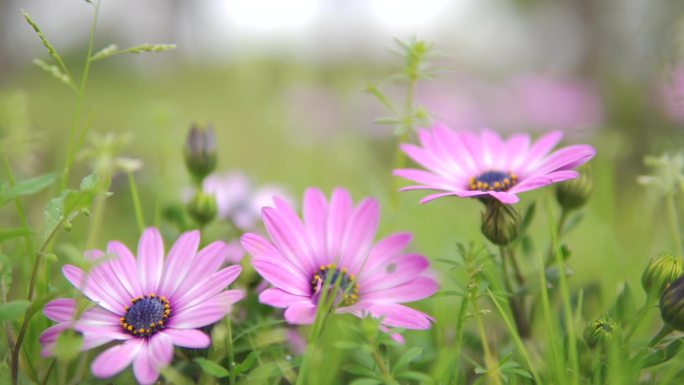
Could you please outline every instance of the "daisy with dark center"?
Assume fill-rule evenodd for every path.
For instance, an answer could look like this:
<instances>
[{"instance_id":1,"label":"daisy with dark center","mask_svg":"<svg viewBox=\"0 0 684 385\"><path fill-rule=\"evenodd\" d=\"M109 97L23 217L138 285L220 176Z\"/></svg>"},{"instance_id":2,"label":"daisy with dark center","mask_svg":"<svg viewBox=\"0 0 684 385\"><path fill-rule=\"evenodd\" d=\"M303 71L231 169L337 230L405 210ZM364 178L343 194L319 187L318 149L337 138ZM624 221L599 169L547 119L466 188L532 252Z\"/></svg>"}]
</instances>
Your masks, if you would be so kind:
<instances>
[{"instance_id":1,"label":"daisy with dark center","mask_svg":"<svg viewBox=\"0 0 684 385\"><path fill-rule=\"evenodd\" d=\"M472 197L491 197L506 205L518 202L519 193L577 177L578 173L574 169L592 158L596 151L589 145L573 145L550 152L561 141L562 133L557 131L546 134L533 143L528 134L517 134L504 141L497 133L485 130L478 136L468 132L456 132L445 126L439 124L430 129L423 129L418 131L420 146L402 143L401 148L411 159L428 170L410 169L396 169L393 174L419 183L405 188L401 191L420 189L443 191L422 198L421 203L447 196Z\"/></svg>"},{"instance_id":2,"label":"daisy with dark center","mask_svg":"<svg viewBox=\"0 0 684 385\"><path fill-rule=\"evenodd\" d=\"M239 265L220 269L230 249L224 242L214 242L198 251L199 231L191 231L180 236L165 258L163 243L159 232L151 227L143 233L138 246L137 259L121 242L113 241L108 244L107 255L97 250L87 253L96 265L87 273L72 265L65 265L62 271L69 281L96 305L86 310L76 319L76 302L72 299L57 299L47 304L44 311L47 317L59 323L43 332L40 338L44 355L52 355L58 334L69 327L83 335L82 351L114 341L120 342L105 350L92 362L91 369L94 375L101 378L111 377L132 364L135 377L140 384L151 384L157 381L160 369L169 364L173 356L174 346L193 348L207 348L211 341L208 335L197 329L217 322L228 314L233 304L244 296L240 290L225 290L242 271Z\"/></svg>"},{"instance_id":3,"label":"daisy with dark center","mask_svg":"<svg viewBox=\"0 0 684 385\"><path fill-rule=\"evenodd\" d=\"M270 241L257 234L244 234L242 244L253 257L252 264L259 274L273 286L261 293L259 298L262 303L285 309L285 319L292 324L313 324L322 296L332 300L336 313L350 313L360 317L367 315L382 317L383 328L396 327L411 329L428 329L432 321L428 315L405 306L401 303L416 301L431 296L437 289L437 283L428 273L429 263L425 257L403 251L410 241L411 235L404 233L392 235L374 243L379 219L378 202L368 197L355 207L348 192L340 187L334 191L329 201L319 189L310 188L305 193L303 203L303 222L287 203L275 197L275 207L263 208L262 215Z\"/></svg>"}]
</instances>

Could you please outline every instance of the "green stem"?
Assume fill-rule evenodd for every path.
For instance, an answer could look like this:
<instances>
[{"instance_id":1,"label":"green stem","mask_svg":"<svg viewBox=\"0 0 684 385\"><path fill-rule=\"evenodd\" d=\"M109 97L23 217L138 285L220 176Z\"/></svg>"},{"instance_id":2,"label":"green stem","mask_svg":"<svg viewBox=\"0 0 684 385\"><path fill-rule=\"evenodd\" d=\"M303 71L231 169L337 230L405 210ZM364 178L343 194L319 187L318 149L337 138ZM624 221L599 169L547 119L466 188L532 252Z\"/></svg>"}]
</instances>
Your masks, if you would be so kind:
<instances>
[{"instance_id":1,"label":"green stem","mask_svg":"<svg viewBox=\"0 0 684 385\"><path fill-rule=\"evenodd\" d=\"M29 313L31 310L31 306L26 312L22 321L18 335L15 343L14 348L11 352L11 372L12 384L16 385L18 380L18 367L19 353L27 330L29 319L30 321ZM51 231L37 252L31 274L31 277L29 283L29 295L32 295L35 286L38 269L44 253L47 247L59 229L65 223L63 218Z\"/></svg>"},{"instance_id":2,"label":"green stem","mask_svg":"<svg viewBox=\"0 0 684 385\"><path fill-rule=\"evenodd\" d=\"M514 270L514 274L517 282L520 287L525 287L525 279L517 259L517 255L513 249L510 246L506 248Z\"/></svg>"},{"instance_id":3,"label":"green stem","mask_svg":"<svg viewBox=\"0 0 684 385\"><path fill-rule=\"evenodd\" d=\"M641 327L646 319L646 316L649 312L655 302L657 298L648 295L642 308L638 312L635 321L629 330L624 341L626 345L631 339Z\"/></svg>"},{"instance_id":4,"label":"green stem","mask_svg":"<svg viewBox=\"0 0 684 385\"><path fill-rule=\"evenodd\" d=\"M492 354L489 347L487 336L481 316L481 313L476 298L471 298L471 303L475 319L483 348L485 365L487 372L488 383L492 383L498 385L502 385L496 369L497 365L497 360Z\"/></svg>"},{"instance_id":5,"label":"green stem","mask_svg":"<svg viewBox=\"0 0 684 385\"><path fill-rule=\"evenodd\" d=\"M672 238L675 243L675 249L677 254L679 258L684 258L684 256L682 253L682 247L680 235L677 211L674 199L673 193L666 193L666 201L669 221L670 227L672 234Z\"/></svg>"},{"instance_id":6,"label":"green stem","mask_svg":"<svg viewBox=\"0 0 684 385\"><path fill-rule=\"evenodd\" d=\"M377 345L374 340L370 343L373 345L372 357L377 366L380 371L384 381L387 385L393 382L393 379L382 358L380 354L377 349Z\"/></svg>"},{"instance_id":7,"label":"green stem","mask_svg":"<svg viewBox=\"0 0 684 385\"><path fill-rule=\"evenodd\" d=\"M144 231L145 226L144 219L141 207L140 198L138 192L137 185L135 181L132 171L129 171L128 173L129 187L130 185L131 195L133 202L136 219L137 226L140 233Z\"/></svg>"},{"instance_id":8,"label":"green stem","mask_svg":"<svg viewBox=\"0 0 684 385\"><path fill-rule=\"evenodd\" d=\"M523 298L518 296L515 289L512 284L509 276L508 261L510 254L508 248L504 246L499 246L499 250L501 257L502 263L504 287L509 294L508 300L518 333L521 337L526 338L529 334L529 328L526 319L525 319Z\"/></svg>"},{"instance_id":9,"label":"green stem","mask_svg":"<svg viewBox=\"0 0 684 385\"><path fill-rule=\"evenodd\" d=\"M235 359L234 355L234 351L232 335L232 323L228 315L226 323L227 325L227 345L229 362L230 374L230 385L235 385L234 360Z\"/></svg>"},{"instance_id":10,"label":"green stem","mask_svg":"<svg viewBox=\"0 0 684 385\"><path fill-rule=\"evenodd\" d=\"M72 118L71 124L69 130L69 139L67 143L67 156L60 184L60 190L65 189L68 184L69 173L74 160L76 139L79 128L84 95L89 74L92 53L94 44L94 39L99 10L99 2L94 2L94 11L93 20L90 28L89 41L86 57L80 82L76 98L76 103Z\"/></svg>"}]
</instances>

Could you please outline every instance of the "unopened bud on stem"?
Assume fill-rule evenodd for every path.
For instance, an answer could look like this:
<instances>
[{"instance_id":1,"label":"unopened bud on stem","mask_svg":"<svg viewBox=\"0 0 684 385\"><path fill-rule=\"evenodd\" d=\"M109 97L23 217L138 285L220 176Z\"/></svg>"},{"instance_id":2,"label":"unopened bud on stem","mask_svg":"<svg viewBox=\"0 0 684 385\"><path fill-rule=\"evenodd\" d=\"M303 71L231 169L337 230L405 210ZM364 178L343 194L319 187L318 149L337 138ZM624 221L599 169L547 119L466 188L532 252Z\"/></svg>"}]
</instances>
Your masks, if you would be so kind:
<instances>
[{"instance_id":1,"label":"unopened bud on stem","mask_svg":"<svg viewBox=\"0 0 684 385\"><path fill-rule=\"evenodd\" d=\"M204 178L213 171L217 163L215 134L211 126L201 128L197 125L193 125L188 133L185 148L185 158L187 167L197 183L200 185Z\"/></svg>"},{"instance_id":2,"label":"unopened bud on stem","mask_svg":"<svg viewBox=\"0 0 684 385\"><path fill-rule=\"evenodd\" d=\"M649 297L653 298L657 298L661 296L666 287L682 275L683 266L681 258L676 258L669 255L662 255L651 259L643 273L641 279L642 286Z\"/></svg>"},{"instance_id":3,"label":"unopened bud on stem","mask_svg":"<svg viewBox=\"0 0 684 385\"><path fill-rule=\"evenodd\" d=\"M558 184L556 188L556 198L559 204L564 210L569 211L582 207L588 200L593 190L593 183L587 167L583 167L579 169L579 176L575 179L564 181Z\"/></svg>"},{"instance_id":4,"label":"unopened bud on stem","mask_svg":"<svg viewBox=\"0 0 684 385\"><path fill-rule=\"evenodd\" d=\"M188 203L187 206L187 210L189 214L199 225L203 226L211 222L216 217L217 211L217 207L215 199L213 195L198 191Z\"/></svg>"},{"instance_id":5,"label":"unopened bud on stem","mask_svg":"<svg viewBox=\"0 0 684 385\"><path fill-rule=\"evenodd\" d=\"M486 209L482 216L482 220L481 231L491 242L497 245L504 246L508 245L517 237L520 220L520 216L518 212L513 206L503 204L495 199L490 199L485 201Z\"/></svg>"}]
</instances>

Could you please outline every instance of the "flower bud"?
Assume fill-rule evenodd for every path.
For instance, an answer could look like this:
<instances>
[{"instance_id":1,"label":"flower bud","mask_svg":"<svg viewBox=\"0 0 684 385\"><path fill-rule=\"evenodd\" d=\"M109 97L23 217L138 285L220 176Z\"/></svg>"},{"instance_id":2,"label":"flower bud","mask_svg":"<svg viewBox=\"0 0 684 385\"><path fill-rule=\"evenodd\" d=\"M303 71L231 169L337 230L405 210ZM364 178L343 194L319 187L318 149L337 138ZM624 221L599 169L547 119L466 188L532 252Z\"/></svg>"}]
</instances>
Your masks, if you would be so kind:
<instances>
[{"instance_id":1,"label":"flower bud","mask_svg":"<svg viewBox=\"0 0 684 385\"><path fill-rule=\"evenodd\" d=\"M684 331L684 276L681 276L670 284L664 291L660 299L660 305L661 317L666 324L677 330Z\"/></svg>"},{"instance_id":2,"label":"flower bud","mask_svg":"<svg viewBox=\"0 0 684 385\"><path fill-rule=\"evenodd\" d=\"M567 211L582 207L588 200L593 190L593 183L587 167L583 167L579 169L579 175L577 178L559 183L556 188L556 198L560 206Z\"/></svg>"},{"instance_id":3,"label":"flower bud","mask_svg":"<svg viewBox=\"0 0 684 385\"><path fill-rule=\"evenodd\" d=\"M621 334L621 327L607 315L606 315L591 322L585 327L583 335L585 341L590 348L602 347L607 346L614 341L619 341Z\"/></svg>"},{"instance_id":4,"label":"flower bud","mask_svg":"<svg viewBox=\"0 0 684 385\"><path fill-rule=\"evenodd\" d=\"M660 296L665 288L682 275L683 268L681 259L673 257L669 255L663 255L655 258L652 258L643 273L641 279L642 286L647 294L651 297L656 298Z\"/></svg>"},{"instance_id":5,"label":"flower bud","mask_svg":"<svg viewBox=\"0 0 684 385\"><path fill-rule=\"evenodd\" d=\"M215 199L213 195L198 191L188 203L186 207L189 214L198 224L205 225L211 222L216 217L217 211L217 207Z\"/></svg>"},{"instance_id":6,"label":"flower bud","mask_svg":"<svg viewBox=\"0 0 684 385\"><path fill-rule=\"evenodd\" d=\"M187 168L195 179L200 184L203 179L213 171L217 163L215 134L211 126L203 128L193 125L188 134L185 146L185 157Z\"/></svg>"},{"instance_id":7,"label":"flower bud","mask_svg":"<svg viewBox=\"0 0 684 385\"><path fill-rule=\"evenodd\" d=\"M503 204L495 199L485 201L486 209L482 216L482 220L481 231L491 242L497 245L504 246L509 244L517 237L520 220L520 216L518 212L513 206Z\"/></svg>"}]
</instances>

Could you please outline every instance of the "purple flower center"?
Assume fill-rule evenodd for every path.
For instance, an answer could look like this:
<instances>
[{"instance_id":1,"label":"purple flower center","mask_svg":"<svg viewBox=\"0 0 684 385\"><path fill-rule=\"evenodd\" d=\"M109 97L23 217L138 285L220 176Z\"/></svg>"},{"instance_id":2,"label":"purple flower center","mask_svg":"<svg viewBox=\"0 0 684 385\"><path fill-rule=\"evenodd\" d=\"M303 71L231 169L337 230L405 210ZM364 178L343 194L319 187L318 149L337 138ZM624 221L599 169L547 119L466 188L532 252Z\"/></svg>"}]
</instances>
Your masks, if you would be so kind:
<instances>
[{"instance_id":1,"label":"purple flower center","mask_svg":"<svg viewBox=\"0 0 684 385\"><path fill-rule=\"evenodd\" d=\"M494 170L490 170L483 173L476 177L471 177L468 188L471 190L488 191L505 191L517 183L517 176L512 172L506 172Z\"/></svg>"},{"instance_id":2,"label":"purple flower center","mask_svg":"<svg viewBox=\"0 0 684 385\"><path fill-rule=\"evenodd\" d=\"M136 297L131 300L131 306L124 306L125 314L119 320L121 326L130 333L136 336L143 337L148 336L164 328L164 323L169 316L170 312L170 308L168 300L163 296L156 296L155 293L141 297Z\"/></svg>"},{"instance_id":3,"label":"purple flower center","mask_svg":"<svg viewBox=\"0 0 684 385\"><path fill-rule=\"evenodd\" d=\"M339 269L333 264L329 264L320 266L319 270L314 273L311 282L313 295L312 299L317 302L325 285L330 296L333 290L337 287L335 294L335 305L344 306L350 306L357 302L359 291L359 286L353 274L349 274L346 268Z\"/></svg>"}]
</instances>

